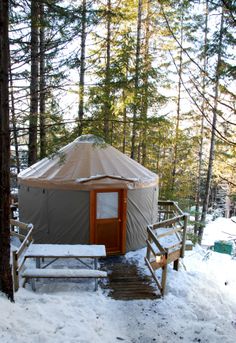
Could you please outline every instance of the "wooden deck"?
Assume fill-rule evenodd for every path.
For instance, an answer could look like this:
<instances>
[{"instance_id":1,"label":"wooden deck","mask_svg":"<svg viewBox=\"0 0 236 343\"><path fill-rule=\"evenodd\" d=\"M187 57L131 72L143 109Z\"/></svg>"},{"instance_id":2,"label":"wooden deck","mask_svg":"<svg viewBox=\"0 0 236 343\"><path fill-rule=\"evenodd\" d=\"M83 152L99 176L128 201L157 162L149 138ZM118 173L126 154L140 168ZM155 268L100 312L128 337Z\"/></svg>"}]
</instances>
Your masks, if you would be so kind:
<instances>
[{"instance_id":1,"label":"wooden deck","mask_svg":"<svg viewBox=\"0 0 236 343\"><path fill-rule=\"evenodd\" d=\"M157 293L157 289L152 283L152 279L148 276L144 276L142 272L138 266L134 262L132 263L123 256L115 256L113 257L108 257L104 259L100 260L100 262L102 269L108 272L108 278L106 281L102 281L100 284L102 288L108 290L108 295L112 298L116 300L134 300L149 299L153 300L161 297Z\"/></svg>"}]
</instances>

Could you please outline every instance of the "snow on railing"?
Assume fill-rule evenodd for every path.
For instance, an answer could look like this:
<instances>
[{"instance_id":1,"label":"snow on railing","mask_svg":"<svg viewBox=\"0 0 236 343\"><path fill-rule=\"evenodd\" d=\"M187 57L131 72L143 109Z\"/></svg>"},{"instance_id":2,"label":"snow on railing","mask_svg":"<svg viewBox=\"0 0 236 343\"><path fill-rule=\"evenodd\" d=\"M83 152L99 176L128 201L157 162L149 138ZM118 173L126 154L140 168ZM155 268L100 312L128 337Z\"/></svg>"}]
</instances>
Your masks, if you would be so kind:
<instances>
[{"instance_id":1,"label":"snow on railing","mask_svg":"<svg viewBox=\"0 0 236 343\"><path fill-rule=\"evenodd\" d=\"M176 203L172 201L159 201L158 204L159 208L158 212L159 218L159 222L148 226L147 229L148 234L147 245L147 253L145 259L146 264L150 271L163 297L165 292L167 272L167 265L172 262L174 263L174 269L178 271L179 265L179 257L184 258L188 214L182 212L182 211ZM157 277L156 270L162 269L161 280Z\"/></svg>"},{"instance_id":2,"label":"snow on railing","mask_svg":"<svg viewBox=\"0 0 236 343\"><path fill-rule=\"evenodd\" d=\"M10 219L10 226L11 224L10 230L11 236L16 237L21 241L21 245L19 246L17 250L15 248L12 252L12 269L13 279L14 291L17 291L19 287L19 273L24 263L24 252L33 241L32 233L33 231L33 224L29 224L21 222L16 220Z\"/></svg>"}]
</instances>

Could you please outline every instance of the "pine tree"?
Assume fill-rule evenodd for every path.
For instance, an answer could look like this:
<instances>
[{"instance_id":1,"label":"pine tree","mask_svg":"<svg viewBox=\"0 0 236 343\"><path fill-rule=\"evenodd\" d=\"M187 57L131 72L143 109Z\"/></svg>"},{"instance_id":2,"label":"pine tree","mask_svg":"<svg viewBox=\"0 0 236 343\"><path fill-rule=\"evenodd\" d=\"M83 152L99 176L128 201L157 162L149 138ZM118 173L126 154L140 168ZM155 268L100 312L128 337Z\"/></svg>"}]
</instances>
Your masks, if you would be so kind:
<instances>
[{"instance_id":1,"label":"pine tree","mask_svg":"<svg viewBox=\"0 0 236 343\"><path fill-rule=\"evenodd\" d=\"M30 103L29 126L29 147L28 145L29 152L28 156L28 161L29 167L37 161L37 136L38 114L39 92L39 2L36 0L31 0L31 44L30 42L31 48L31 63L30 86Z\"/></svg>"},{"instance_id":2,"label":"pine tree","mask_svg":"<svg viewBox=\"0 0 236 343\"><path fill-rule=\"evenodd\" d=\"M78 113L79 117L79 131L78 129L79 136L82 134L83 130L84 107L84 98L85 78L85 56L86 44L86 40L87 12L87 2L86 0L82 0L82 5L81 26L81 31L80 56L80 60L79 91L79 109Z\"/></svg>"},{"instance_id":3,"label":"pine tree","mask_svg":"<svg viewBox=\"0 0 236 343\"><path fill-rule=\"evenodd\" d=\"M203 166L203 149L204 129L204 125L206 113L206 101L205 96L206 90L207 66L208 56L207 58L208 36L208 17L209 15L208 0L205 0L205 9L204 32L203 52L202 81L202 93L203 95L201 107L201 118L200 135L199 139L200 139L199 145L198 156L199 157L198 164L198 171L196 183L196 187L195 210L195 217L194 230L194 234L197 235L199 230L200 205L201 189L202 178Z\"/></svg>"},{"instance_id":4,"label":"pine tree","mask_svg":"<svg viewBox=\"0 0 236 343\"><path fill-rule=\"evenodd\" d=\"M204 227L209 203L210 189L212 177L214 157L215 155L215 149L216 131L217 119L218 103L219 91L220 73L222 54L223 35L224 27L224 9L222 6L221 15L219 33L219 38L217 46L217 57L215 73L214 97L214 102L212 112L213 115L211 133L211 139L209 157L207 176L205 193L203 202L203 206L201 218L201 226L199 230L198 236L199 238L199 242L201 242L203 234L203 227Z\"/></svg>"},{"instance_id":5,"label":"pine tree","mask_svg":"<svg viewBox=\"0 0 236 343\"><path fill-rule=\"evenodd\" d=\"M8 82L9 60L9 50L8 27L8 0L2 0L0 3L0 182L1 186L0 191L0 290L5 293L11 301L14 301L12 278L10 262L10 224L9 220L10 214L10 168L9 164L10 158L10 144L9 121L9 99Z\"/></svg>"},{"instance_id":6,"label":"pine tree","mask_svg":"<svg viewBox=\"0 0 236 343\"><path fill-rule=\"evenodd\" d=\"M44 4L41 2L39 5L39 19L40 23L39 36L39 110L40 132L40 159L44 158L47 154L46 147L46 132L45 128L46 122L46 84L45 65L46 59L45 52L46 54L45 47L45 21Z\"/></svg>"},{"instance_id":7,"label":"pine tree","mask_svg":"<svg viewBox=\"0 0 236 343\"><path fill-rule=\"evenodd\" d=\"M136 42L135 63L134 84L134 90L133 111L133 125L132 129L131 148L131 158L134 159L136 158L136 144L137 130L137 126L136 119L137 121L138 104L139 88L140 68L141 38L141 24L142 20L143 2L142 0L138 0L137 17L137 21Z\"/></svg>"}]
</instances>

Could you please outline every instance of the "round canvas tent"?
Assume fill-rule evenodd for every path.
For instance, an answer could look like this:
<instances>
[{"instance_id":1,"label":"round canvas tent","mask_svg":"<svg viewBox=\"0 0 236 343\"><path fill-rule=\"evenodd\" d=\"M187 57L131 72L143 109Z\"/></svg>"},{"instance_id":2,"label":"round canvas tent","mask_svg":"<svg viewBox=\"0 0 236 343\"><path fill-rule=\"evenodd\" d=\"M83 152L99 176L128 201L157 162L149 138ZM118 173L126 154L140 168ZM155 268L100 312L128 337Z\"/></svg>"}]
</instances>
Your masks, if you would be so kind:
<instances>
[{"instance_id":1,"label":"round canvas tent","mask_svg":"<svg viewBox=\"0 0 236 343\"><path fill-rule=\"evenodd\" d=\"M35 229L34 239L36 243L91 244L105 244L109 254L117 254L136 249L145 245L147 225L157 220L157 209L158 179L157 175L96 137L92 135L87 135L80 137L60 150L50 158L45 158L22 172L18 175L19 189L19 206L20 220L26 222L33 222Z\"/></svg>"}]
</instances>

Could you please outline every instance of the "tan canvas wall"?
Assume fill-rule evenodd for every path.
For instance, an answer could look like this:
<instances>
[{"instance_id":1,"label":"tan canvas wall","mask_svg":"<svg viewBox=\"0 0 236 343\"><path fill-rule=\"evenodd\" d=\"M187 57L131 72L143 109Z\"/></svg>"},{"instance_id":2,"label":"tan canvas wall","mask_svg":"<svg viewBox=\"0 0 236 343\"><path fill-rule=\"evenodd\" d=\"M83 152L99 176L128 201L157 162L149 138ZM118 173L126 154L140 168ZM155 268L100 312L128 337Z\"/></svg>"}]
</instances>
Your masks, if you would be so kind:
<instances>
[{"instance_id":1,"label":"tan canvas wall","mask_svg":"<svg viewBox=\"0 0 236 343\"><path fill-rule=\"evenodd\" d=\"M19 192L19 198L20 220L33 223L35 227L35 233L34 238L36 243L52 243L75 244L84 244L89 243L90 225L90 193L86 191L60 190L45 189L28 187L21 185ZM147 237L146 230L147 225L157 221L157 187L149 187L151 188L131 190L128 191L127 216L127 240L126 251L135 250L144 246Z\"/></svg>"},{"instance_id":2,"label":"tan canvas wall","mask_svg":"<svg viewBox=\"0 0 236 343\"><path fill-rule=\"evenodd\" d=\"M147 225L157 222L157 204L158 192L156 187L151 187L151 188L132 190L128 190L127 215L127 251L134 250L144 247L146 245L147 233Z\"/></svg>"},{"instance_id":3,"label":"tan canvas wall","mask_svg":"<svg viewBox=\"0 0 236 343\"><path fill-rule=\"evenodd\" d=\"M34 235L35 243L47 243L80 244L89 243L89 192L79 191L46 190L38 188L26 187L21 185L19 192L19 206L20 220L33 223L35 227L35 233Z\"/></svg>"}]
</instances>

